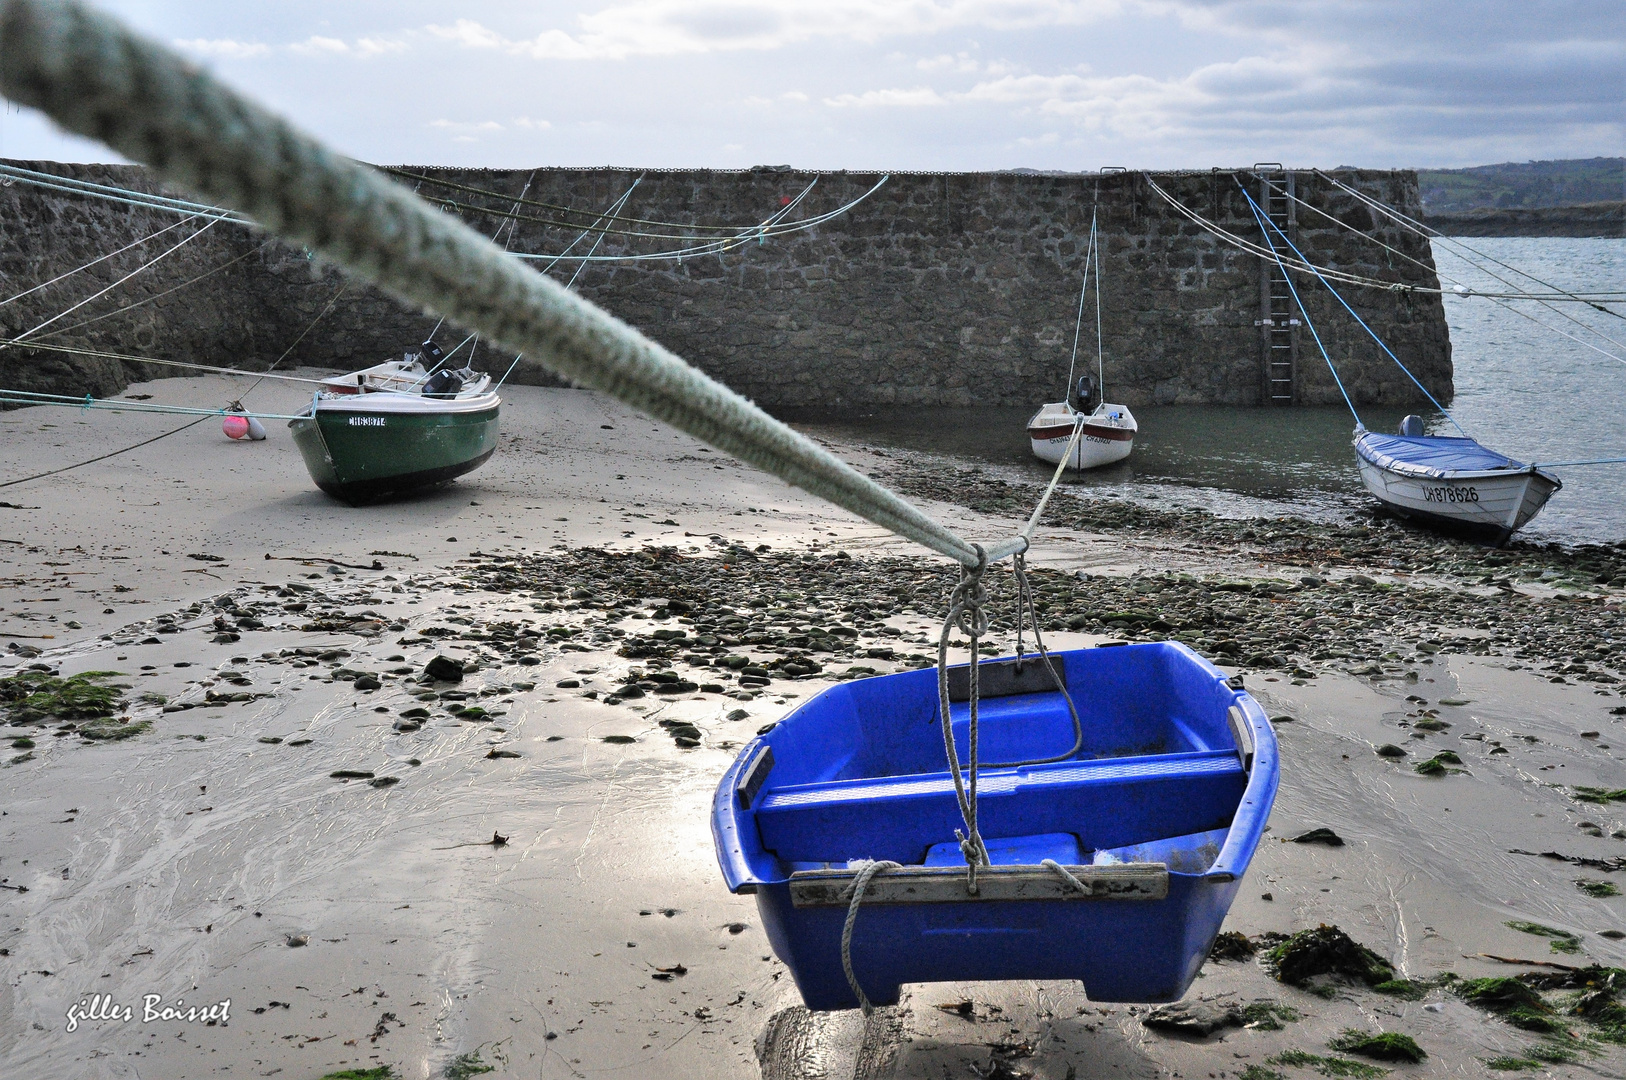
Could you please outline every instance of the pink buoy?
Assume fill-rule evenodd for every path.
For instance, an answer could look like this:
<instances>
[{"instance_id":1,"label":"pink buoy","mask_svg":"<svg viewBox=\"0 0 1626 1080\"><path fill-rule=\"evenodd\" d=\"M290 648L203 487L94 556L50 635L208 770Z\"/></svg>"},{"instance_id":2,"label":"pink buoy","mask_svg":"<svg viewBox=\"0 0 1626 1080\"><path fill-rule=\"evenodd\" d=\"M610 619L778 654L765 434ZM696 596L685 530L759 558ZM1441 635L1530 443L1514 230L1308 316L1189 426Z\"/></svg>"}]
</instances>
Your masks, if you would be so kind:
<instances>
[{"instance_id":1,"label":"pink buoy","mask_svg":"<svg viewBox=\"0 0 1626 1080\"><path fill-rule=\"evenodd\" d=\"M240 441L249 435L250 427L248 417L231 415L224 418L222 426L223 433L229 438Z\"/></svg>"}]
</instances>

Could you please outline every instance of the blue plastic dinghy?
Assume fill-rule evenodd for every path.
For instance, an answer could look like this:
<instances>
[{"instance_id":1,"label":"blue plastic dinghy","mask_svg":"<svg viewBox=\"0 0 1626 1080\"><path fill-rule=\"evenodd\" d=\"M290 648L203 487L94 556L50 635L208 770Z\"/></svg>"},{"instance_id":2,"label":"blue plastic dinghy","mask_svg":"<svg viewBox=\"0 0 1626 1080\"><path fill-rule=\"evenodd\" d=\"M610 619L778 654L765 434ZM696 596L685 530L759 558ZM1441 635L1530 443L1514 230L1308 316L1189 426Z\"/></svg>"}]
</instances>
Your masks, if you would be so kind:
<instances>
[{"instance_id":1,"label":"blue plastic dinghy","mask_svg":"<svg viewBox=\"0 0 1626 1080\"><path fill-rule=\"evenodd\" d=\"M934 668L843 683L821 692L746 746L725 775L714 799L713 832L723 874L731 891L754 894L774 952L788 965L807 1006L820 1011L858 1005L843 972L840 939L858 861L891 860L904 865L870 880L850 950L856 979L874 1004L894 1004L903 983L1017 979L1076 979L1096 1001L1163 1002L1180 998L1201 968L1259 842L1279 783L1276 743L1264 711L1211 664L1176 642L1054 652L1083 723L1083 747L1063 761L1017 767L982 766L979 826L992 862L973 897L955 832L962 825L942 738ZM1019 669L1010 661L985 661L981 669L980 749L982 762L1022 761L1066 755L1076 741L1068 705L1037 657ZM967 754L968 705L960 699L950 709L962 762ZM1040 862L1049 859L1068 869L1089 891L1082 893ZM965 698L966 668L951 669L951 698Z\"/></svg>"}]
</instances>

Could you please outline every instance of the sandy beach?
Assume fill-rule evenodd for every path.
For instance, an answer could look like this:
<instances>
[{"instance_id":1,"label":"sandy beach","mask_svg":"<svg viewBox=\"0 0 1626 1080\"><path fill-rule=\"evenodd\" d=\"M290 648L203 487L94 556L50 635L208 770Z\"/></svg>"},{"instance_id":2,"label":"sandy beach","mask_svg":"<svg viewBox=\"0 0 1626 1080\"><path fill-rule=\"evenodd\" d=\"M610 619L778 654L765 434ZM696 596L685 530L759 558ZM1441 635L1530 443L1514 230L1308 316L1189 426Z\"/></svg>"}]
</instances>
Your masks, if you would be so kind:
<instances>
[{"instance_id":1,"label":"sandy beach","mask_svg":"<svg viewBox=\"0 0 1626 1080\"><path fill-rule=\"evenodd\" d=\"M0 512L0 673L116 671L124 705L109 722L12 722L0 770L0 1074L10 1078L317 1077L390 1065L402 1077L720 1077L1247 1077L1334 1075L1622 1075L1626 1060L1611 1013L1573 1011L1589 965L1626 966L1626 901L1610 888L1626 869L1623 661L1621 549L1473 548L1380 523L1345 528L1234 522L1068 494L1051 512L1031 554L1053 648L1178 636L1244 679L1275 721L1284 767L1271 827L1225 926L1249 939L1233 959L1210 961L1177 1016L1089 1001L1075 983L916 985L878 1014L807 1014L761 931L753 898L727 894L711 851L710 793L740 744L837 677L913 667L931 654L952 567L879 530L586 390L505 389L502 448L480 472L412 499L354 510L315 491L281 423L264 443L229 443L215 419L97 464L6 489ZM1034 491L928 455L850 444L831 447L975 540L1007 536L1030 511ZM0 414L1 481L94 457L180 424L166 417L27 408ZM1339 977L1293 987L1248 953L1326 923L1391 964L1397 989ZM742 682L723 652L768 664L785 636L837 624L818 672ZM1462 989L1464 980L1534 974L1541 1022L1519 1027ZM1347 1030L1409 1034L1427 1055L1420 1063L1377 1061L1328 1048ZM242 382L198 377L131 386L156 402L229 401ZM612 694L660 662L693 681L683 694ZM299 409L309 391L268 381L250 399L266 412ZM738 624L701 627L691 608L703 599L732 605ZM418 680L436 655L464 665L456 684ZM230 1001L229 1017L163 1018ZM685 628L709 653L657 633ZM995 642L1011 643L1008 611L996 620ZM1288 842L1318 828L1340 842Z\"/></svg>"}]
</instances>

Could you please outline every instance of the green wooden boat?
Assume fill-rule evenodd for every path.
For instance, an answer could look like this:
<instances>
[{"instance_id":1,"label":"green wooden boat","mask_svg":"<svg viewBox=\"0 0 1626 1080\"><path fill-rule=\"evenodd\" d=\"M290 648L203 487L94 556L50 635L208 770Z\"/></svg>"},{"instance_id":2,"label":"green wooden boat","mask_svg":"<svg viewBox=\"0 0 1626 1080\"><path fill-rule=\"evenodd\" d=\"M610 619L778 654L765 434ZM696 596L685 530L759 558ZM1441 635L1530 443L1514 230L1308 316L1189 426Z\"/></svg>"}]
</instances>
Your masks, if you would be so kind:
<instances>
[{"instance_id":1,"label":"green wooden boat","mask_svg":"<svg viewBox=\"0 0 1626 1080\"><path fill-rule=\"evenodd\" d=\"M489 376L465 369L459 372L427 372L416 354L322 382L315 396L310 414L288 423L313 481L326 493L354 506L443 483L476 469L493 454L498 440L500 401Z\"/></svg>"}]
</instances>

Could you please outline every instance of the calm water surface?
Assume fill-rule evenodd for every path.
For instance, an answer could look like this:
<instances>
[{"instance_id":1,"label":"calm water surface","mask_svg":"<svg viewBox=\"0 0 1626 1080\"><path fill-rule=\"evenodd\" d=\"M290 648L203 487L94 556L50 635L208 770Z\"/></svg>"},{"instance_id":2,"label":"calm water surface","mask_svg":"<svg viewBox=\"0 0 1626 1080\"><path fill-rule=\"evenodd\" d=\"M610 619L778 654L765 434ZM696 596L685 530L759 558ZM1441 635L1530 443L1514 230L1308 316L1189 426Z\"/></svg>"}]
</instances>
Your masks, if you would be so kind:
<instances>
[{"instance_id":1,"label":"calm water surface","mask_svg":"<svg viewBox=\"0 0 1626 1080\"><path fill-rule=\"evenodd\" d=\"M1456 420L1476 439L1516 458L1542 462L1626 456L1626 364L1543 328L1526 315L1624 358L1626 345L1610 343L1593 330L1626 344L1626 321L1577 304L1560 305L1561 315L1526 301L1503 307L1483 298L1447 295L1444 303L1454 351L1456 397L1448 406ZM1067 479L1074 487L1103 489L1134 499L1165 499L1237 516L1295 514L1320 519L1344 519L1376 505L1359 483L1351 443L1353 420L1345 407L1285 409L1175 406L1135 409L1141 428L1130 460ZM1031 456L1024 426L1034 407L922 411L896 408L831 423L805 417L809 429L874 445L911 449L987 465L1011 479L1048 480L1050 468ZM1626 290L1626 239L1476 238L1467 241L1474 249L1562 288L1580 291ZM1521 536L1569 542L1626 539L1626 465L1556 469L1566 484ZM1476 289L1502 288L1436 243L1435 254L1443 281ZM1367 407L1361 416L1372 430L1394 431L1406 409ZM1431 433L1455 433L1443 415L1425 410Z\"/></svg>"}]
</instances>

